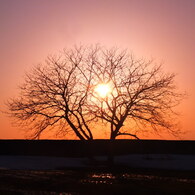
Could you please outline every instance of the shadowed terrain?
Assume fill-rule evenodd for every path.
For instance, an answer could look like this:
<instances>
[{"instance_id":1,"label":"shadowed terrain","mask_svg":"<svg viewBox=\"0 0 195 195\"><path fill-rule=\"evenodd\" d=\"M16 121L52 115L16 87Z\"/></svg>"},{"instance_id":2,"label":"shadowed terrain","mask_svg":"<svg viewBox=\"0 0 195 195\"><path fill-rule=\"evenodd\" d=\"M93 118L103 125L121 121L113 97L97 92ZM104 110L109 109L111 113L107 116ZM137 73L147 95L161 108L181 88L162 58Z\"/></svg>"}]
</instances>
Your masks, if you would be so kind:
<instances>
[{"instance_id":1,"label":"shadowed terrain","mask_svg":"<svg viewBox=\"0 0 195 195\"><path fill-rule=\"evenodd\" d=\"M45 194L60 195L89 194L185 194L194 194L195 190L195 176L194 172L177 172L171 171L137 170L108 170L76 169L68 170L33 171L29 170L0 170L0 194L36 194L41 195Z\"/></svg>"},{"instance_id":2,"label":"shadowed terrain","mask_svg":"<svg viewBox=\"0 0 195 195\"><path fill-rule=\"evenodd\" d=\"M194 169L190 170L185 169L185 163L190 163L189 159L194 157L194 141L169 141L147 140L115 140L114 142L106 140L96 140L92 142L75 141L45 140L0 140L0 155L1 159L0 176L0 194L7 195L11 194L28 195L43 195L47 194L52 195L102 194L191 194L195 194L195 173ZM152 164L168 164L175 163L178 168L177 162L184 163L184 169L170 170L172 169L160 169L157 167L151 168L147 167L143 168L136 168L136 164L141 160ZM101 160L102 156L108 157L111 151L115 158L115 162L119 162L123 161L129 165L135 166L127 166L124 164L116 163L111 167L107 167L106 164L101 164ZM94 155L99 160L94 164L87 164L87 158ZM54 164L59 164L58 160L63 165L55 168ZM72 162L78 163L78 166L73 166ZM10 168L6 168L8 164L10 162ZM29 169L26 163L30 163ZM181 157L181 161L176 161ZM13 166L16 168L11 168L11 165ZM135 161L135 156L138 161ZM3 159L5 161L3 166ZM33 165L32 170L30 167Z\"/></svg>"},{"instance_id":3,"label":"shadowed terrain","mask_svg":"<svg viewBox=\"0 0 195 195\"><path fill-rule=\"evenodd\" d=\"M195 155L195 141L182 141L160 140L123 140L95 140L91 141L69 140L0 140L0 155L31 155L41 156L76 157L85 157L91 155L108 155L110 152L114 155L139 154L174 154Z\"/></svg>"}]
</instances>

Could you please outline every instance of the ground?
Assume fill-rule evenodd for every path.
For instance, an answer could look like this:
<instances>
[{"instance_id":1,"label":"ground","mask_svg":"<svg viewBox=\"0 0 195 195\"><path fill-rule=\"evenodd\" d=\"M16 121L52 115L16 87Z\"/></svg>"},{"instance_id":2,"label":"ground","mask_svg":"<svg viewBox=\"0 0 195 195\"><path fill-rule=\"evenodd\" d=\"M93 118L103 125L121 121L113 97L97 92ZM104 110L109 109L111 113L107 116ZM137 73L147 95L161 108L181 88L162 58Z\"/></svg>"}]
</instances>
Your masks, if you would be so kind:
<instances>
[{"instance_id":1,"label":"ground","mask_svg":"<svg viewBox=\"0 0 195 195\"><path fill-rule=\"evenodd\" d=\"M156 154L145 154L139 155L135 154L133 155L123 155L115 156L115 164L110 167L106 164L107 156L98 156L94 157L96 163L90 163L89 158L81 158L37 156L0 155L0 195L73 195L96 195L103 194L107 195L112 194L132 194L155 194L159 195L170 194L175 194L179 195L183 194L188 195L195 194L195 155L178 155Z\"/></svg>"},{"instance_id":2,"label":"ground","mask_svg":"<svg viewBox=\"0 0 195 195\"><path fill-rule=\"evenodd\" d=\"M45 194L54 195L69 195L92 194L159 194L157 195L166 194L195 194L195 172L191 171L165 171L144 169L129 169L118 167L106 168L91 169L87 168L56 170L0 170L0 194L7 195L15 194L22 195L47 195Z\"/></svg>"}]
</instances>

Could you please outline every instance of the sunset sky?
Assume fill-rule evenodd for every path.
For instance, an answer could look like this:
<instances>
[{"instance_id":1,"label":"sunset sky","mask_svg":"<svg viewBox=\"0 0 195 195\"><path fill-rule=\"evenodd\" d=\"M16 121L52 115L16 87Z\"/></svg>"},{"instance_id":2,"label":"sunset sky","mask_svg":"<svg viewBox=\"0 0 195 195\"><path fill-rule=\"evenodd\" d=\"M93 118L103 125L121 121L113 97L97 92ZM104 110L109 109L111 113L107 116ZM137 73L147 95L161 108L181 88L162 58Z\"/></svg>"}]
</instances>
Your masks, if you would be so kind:
<instances>
[{"instance_id":1,"label":"sunset sky","mask_svg":"<svg viewBox=\"0 0 195 195\"><path fill-rule=\"evenodd\" d=\"M30 70L32 66L44 61L48 54L56 54L64 48L68 48L76 44L94 44L99 43L107 47L116 46L122 48L126 48L136 56L149 59L154 58L156 62L163 62L165 72L173 72L177 74L176 81L180 91L187 91L188 97L177 109L180 113L179 117L182 130L186 131L183 139L195 140L195 119L194 115L195 107L195 0L0 0L0 106L0 111L5 109L4 103L8 98L18 96L18 91L17 86L23 81L23 77L25 72ZM0 139L22 139L26 136L23 131L11 124L11 119L0 113ZM159 139L174 139L165 135ZM144 138L160 138L152 135Z\"/></svg>"}]
</instances>

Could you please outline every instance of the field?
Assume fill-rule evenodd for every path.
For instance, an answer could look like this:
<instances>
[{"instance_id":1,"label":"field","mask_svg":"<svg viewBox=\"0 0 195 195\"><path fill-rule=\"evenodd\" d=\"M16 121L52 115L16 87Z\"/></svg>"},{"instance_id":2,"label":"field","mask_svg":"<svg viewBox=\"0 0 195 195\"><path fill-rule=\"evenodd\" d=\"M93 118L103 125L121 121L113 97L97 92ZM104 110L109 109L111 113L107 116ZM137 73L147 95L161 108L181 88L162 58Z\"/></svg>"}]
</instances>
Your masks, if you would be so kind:
<instances>
[{"instance_id":1,"label":"field","mask_svg":"<svg viewBox=\"0 0 195 195\"><path fill-rule=\"evenodd\" d=\"M45 141L11 140L0 140L0 195L47 195L77 195L88 194L92 195L105 194L155 194L159 195L170 194L176 194L195 195L195 153L194 148L195 142L191 141L141 141L139 142L135 141L121 140L113 143L105 140L101 140L90 143L75 141ZM107 166L106 159L111 153L115 156L115 163L111 166ZM95 164L90 164L90 156L96 157Z\"/></svg>"},{"instance_id":2,"label":"field","mask_svg":"<svg viewBox=\"0 0 195 195\"><path fill-rule=\"evenodd\" d=\"M26 195L65 195L94 194L190 194L195 194L195 176L194 172L184 171L167 171L153 170L119 169L116 168L112 169L77 169L55 170L0 170L0 194L7 195L11 194Z\"/></svg>"}]
</instances>

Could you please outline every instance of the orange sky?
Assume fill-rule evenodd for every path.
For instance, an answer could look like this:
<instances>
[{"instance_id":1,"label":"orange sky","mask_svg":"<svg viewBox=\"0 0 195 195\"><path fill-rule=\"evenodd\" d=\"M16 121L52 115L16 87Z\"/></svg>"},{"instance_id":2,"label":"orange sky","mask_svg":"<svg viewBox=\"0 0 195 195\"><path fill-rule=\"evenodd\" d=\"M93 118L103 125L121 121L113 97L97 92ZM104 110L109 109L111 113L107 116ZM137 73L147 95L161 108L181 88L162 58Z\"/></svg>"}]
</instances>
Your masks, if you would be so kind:
<instances>
[{"instance_id":1,"label":"orange sky","mask_svg":"<svg viewBox=\"0 0 195 195\"><path fill-rule=\"evenodd\" d=\"M57 53L65 47L69 47L75 44L84 44L99 43L108 47L113 46L117 46L123 48L127 48L139 57L152 58L159 62L164 62L164 70L177 73L177 83L181 91L186 91L189 96L178 108L180 114L181 128L187 132L183 138L186 139L195 139L195 119L194 115L195 105L195 79L194 75L195 71L195 60L194 56L195 46L195 0L89 0L22 0L0 0L0 84L0 100L1 110L4 110L4 103L8 97L17 96L17 85L21 83L23 79L24 72L29 70L32 66L44 61L47 55ZM0 113L0 139L13 139L17 138L21 139L25 137L24 133L16 127L11 126L11 120ZM172 139L172 137L165 136L160 139ZM158 138L160 137L149 136L144 138Z\"/></svg>"}]
</instances>

